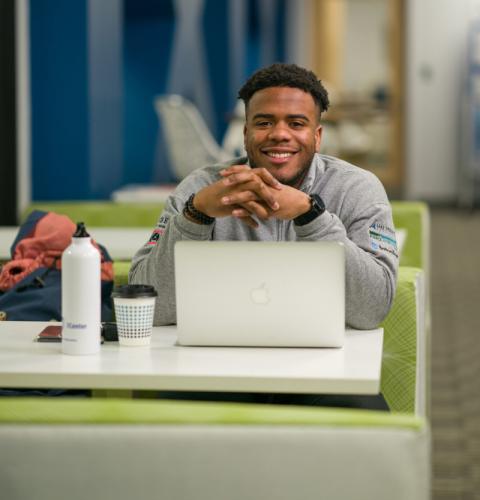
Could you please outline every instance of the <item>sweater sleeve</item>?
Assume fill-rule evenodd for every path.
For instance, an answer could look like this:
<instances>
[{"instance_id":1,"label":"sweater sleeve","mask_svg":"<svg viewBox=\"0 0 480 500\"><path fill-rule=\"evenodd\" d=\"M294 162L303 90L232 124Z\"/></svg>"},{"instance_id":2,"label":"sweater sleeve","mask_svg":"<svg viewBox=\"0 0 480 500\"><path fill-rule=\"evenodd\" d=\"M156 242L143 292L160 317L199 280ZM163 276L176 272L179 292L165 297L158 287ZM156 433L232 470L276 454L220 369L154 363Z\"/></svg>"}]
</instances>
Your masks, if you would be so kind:
<instances>
[{"instance_id":1,"label":"sweater sleeve","mask_svg":"<svg viewBox=\"0 0 480 500\"><path fill-rule=\"evenodd\" d=\"M200 186L198 182L189 182L180 184L176 191L168 200L149 241L134 255L129 275L129 283L153 285L158 294L155 307L154 326L176 323L175 276L174 271L174 247L176 242L182 240L207 240L211 239L214 224L208 225L197 224L185 218L182 212L189 195L198 190Z\"/></svg>"},{"instance_id":2,"label":"sweater sleeve","mask_svg":"<svg viewBox=\"0 0 480 500\"><path fill-rule=\"evenodd\" d=\"M294 226L298 240L311 241L326 240L342 242L345 247L346 269L346 323L353 328L362 329L369 329L377 327L387 314L392 304L395 292L398 267L398 254L392 217L391 208L383 187L377 179L367 177L361 182L356 184L345 199L350 201L343 204L341 213L337 215L327 211L305 226Z\"/></svg>"}]
</instances>

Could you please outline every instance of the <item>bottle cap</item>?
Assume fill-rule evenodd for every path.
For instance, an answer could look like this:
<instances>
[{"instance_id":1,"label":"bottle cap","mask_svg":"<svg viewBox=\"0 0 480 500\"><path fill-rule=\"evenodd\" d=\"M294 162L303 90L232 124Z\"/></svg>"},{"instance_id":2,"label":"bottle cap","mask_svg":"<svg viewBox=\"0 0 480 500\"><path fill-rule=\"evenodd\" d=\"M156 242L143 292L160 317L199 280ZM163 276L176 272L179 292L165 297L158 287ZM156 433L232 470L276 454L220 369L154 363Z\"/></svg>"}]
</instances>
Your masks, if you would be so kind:
<instances>
[{"instance_id":1,"label":"bottle cap","mask_svg":"<svg viewBox=\"0 0 480 500\"><path fill-rule=\"evenodd\" d=\"M84 222L78 222L77 225L76 230L73 235L74 238L81 238L90 237L90 236L86 230Z\"/></svg>"},{"instance_id":2,"label":"bottle cap","mask_svg":"<svg viewBox=\"0 0 480 500\"><path fill-rule=\"evenodd\" d=\"M125 298L129 299L151 297L155 297L158 295L153 286L148 285L136 284L131 284L129 285L124 285L115 287L112 294L112 298Z\"/></svg>"}]
</instances>

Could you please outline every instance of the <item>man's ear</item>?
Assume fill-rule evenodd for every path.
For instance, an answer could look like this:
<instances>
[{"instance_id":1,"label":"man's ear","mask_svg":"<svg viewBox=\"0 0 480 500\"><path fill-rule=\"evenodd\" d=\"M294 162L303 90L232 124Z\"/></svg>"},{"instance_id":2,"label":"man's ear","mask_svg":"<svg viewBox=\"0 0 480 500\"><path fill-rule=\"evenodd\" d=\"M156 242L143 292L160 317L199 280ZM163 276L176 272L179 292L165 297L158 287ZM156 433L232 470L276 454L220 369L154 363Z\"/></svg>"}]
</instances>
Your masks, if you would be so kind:
<instances>
[{"instance_id":1,"label":"man's ear","mask_svg":"<svg viewBox=\"0 0 480 500\"><path fill-rule=\"evenodd\" d=\"M323 127L320 125L319 124L316 128L315 133L315 148L316 152L319 152L320 150L322 135L323 131Z\"/></svg>"}]
</instances>

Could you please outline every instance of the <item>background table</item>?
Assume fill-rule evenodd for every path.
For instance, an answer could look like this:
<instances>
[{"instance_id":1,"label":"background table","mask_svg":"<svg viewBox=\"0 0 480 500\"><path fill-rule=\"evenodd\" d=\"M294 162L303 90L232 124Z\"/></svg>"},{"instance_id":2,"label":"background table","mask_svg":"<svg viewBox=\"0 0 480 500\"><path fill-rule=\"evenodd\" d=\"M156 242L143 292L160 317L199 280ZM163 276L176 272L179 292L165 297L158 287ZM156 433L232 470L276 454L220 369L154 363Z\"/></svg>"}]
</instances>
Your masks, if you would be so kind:
<instances>
[{"instance_id":1,"label":"background table","mask_svg":"<svg viewBox=\"0 0 480 500\"><path fill-rule=\"evenodd\" d=\"M34 338L49 322L0 322L0 387L112 389L145 390L176 390L307 393L374 394L379 392L383 334L383 329L365 331L347 330L346 341L344 348L261 348L185 347L176 345L176 326L154 328L151 347L124 347L115 342L103 343L100 355L88 356L70 356L62 354L60 343L37 343Z\"/></svg>"},{"instance_id":2,"label":"background table","mask_svg":"<svg viewBox=\"0 0 480 500\"><path fill-rule=\"evenodd\" d=\"M89 227L88 230L94 239L105 247L114 260L131 260L133 256L149 239L153 229L147 228L134 228L104 227ZM18 227L0 227L0 260L10 260L10 247L14 240L18 231ZM396 231L398 249L400 254L406 238L406 230L400 229Z\"/></svg>"},{"instance_id":3,"label":"background table","mask_svg":"<svg viewBox=\"0 0 480 500\"><path fill-rule=\"evenodd\" d=\"M150 238L153 228L129 228L107 227L87 227L89 233L96 241L104 246L114 260L131 260L133 256ZM11 258L10 253L10 248L18 232L19 227L0 227L0 260L8 260Z\"/></svg>"}]
</instances>

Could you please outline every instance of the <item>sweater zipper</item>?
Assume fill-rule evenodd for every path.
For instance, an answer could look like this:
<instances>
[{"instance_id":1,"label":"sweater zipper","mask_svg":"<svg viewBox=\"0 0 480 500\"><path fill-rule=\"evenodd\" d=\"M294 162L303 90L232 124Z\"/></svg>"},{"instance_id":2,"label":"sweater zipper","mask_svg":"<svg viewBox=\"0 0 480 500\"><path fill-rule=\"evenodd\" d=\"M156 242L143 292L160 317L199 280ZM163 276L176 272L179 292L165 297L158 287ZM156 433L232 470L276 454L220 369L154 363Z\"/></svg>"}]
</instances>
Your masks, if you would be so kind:
<instances>
[{"instance_id":1,"label":"sweater zipper","mask_svg":"<svg viewBox=\"0 0 480 500\"><path fill-rule=\"evenodd\" d=\"M277 220L277 241L283 241L282 237L283 237L282 231L283 225L283 221L279 220Z\"/></svg>"}]
</instances>

